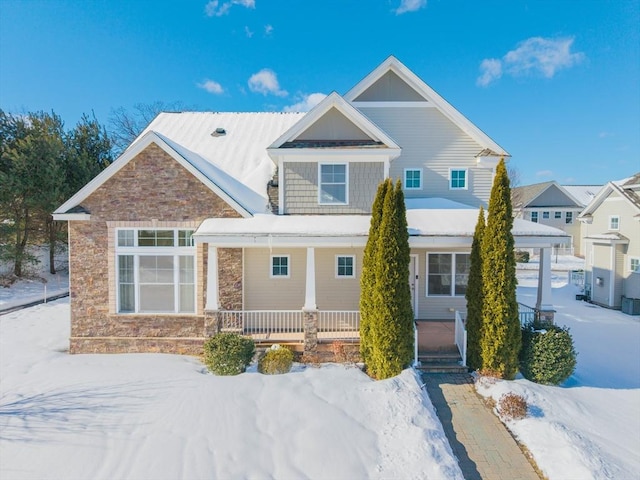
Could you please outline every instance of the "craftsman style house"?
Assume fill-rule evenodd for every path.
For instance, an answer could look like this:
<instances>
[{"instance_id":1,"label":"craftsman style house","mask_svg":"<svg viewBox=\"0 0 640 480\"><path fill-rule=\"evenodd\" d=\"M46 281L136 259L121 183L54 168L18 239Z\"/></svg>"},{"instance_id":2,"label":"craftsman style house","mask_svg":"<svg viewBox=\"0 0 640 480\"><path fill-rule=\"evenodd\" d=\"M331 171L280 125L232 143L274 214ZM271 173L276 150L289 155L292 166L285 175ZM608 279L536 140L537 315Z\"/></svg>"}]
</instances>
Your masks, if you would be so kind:
<instances>
[{"instance_id":1,"label":"craftsman style house","mask_svg":"<svg viewBox=\"0 0 640 480\"><path fill-rule=\"evenodd\" d=\"M585 287L592 302L607 307L621 309L626 313L640 314L640 173L636 173L633 177L617 182L608 182L578 218L583 224L583 234L586 246L585 267Z\"/></svg>"},{"instance_id":2,"label":"craftsman style house","mask_svg":"<svg viewBox=\"0 0 640 480\"><path fill-rule=\"evenodd\" d=\"M370 223L370 210L378 184L386 177L403 180L411 247L410 281L415 319L453 321L456 310L464 311L470 248L479 206L487 206L496 164L510 155L392 56L345 94L331 93L309 113L161 113L115 162L54 212L54 219L69 221L71 320L71 352L199 352L205 338L222 330L239 331L260 340L299 341L308 352L329 339L358 339L359 276ZM513 231L517 247L541 250L541 272L537 308L550 311L550 246L569 240L562 231L516 218Z\"/></svg>"}]
</instances>

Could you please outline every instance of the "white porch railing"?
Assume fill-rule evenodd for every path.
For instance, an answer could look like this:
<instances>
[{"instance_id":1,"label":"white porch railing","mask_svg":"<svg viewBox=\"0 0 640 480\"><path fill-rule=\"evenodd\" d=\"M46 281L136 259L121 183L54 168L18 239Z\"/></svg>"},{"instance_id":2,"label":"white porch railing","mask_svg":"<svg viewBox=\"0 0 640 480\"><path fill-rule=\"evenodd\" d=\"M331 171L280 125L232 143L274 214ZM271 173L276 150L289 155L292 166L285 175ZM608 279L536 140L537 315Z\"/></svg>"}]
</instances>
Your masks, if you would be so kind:
<instances>
[{"instance_id":1,"label":"white porch railing","mask_svg":"<svg viewBox=\"0 0 640 480\"><path fill-rule=\"evenodd\" d=\"M359 340L360 311L330 311L320 310L318 313L318 338L320 341L327 340L346 340L355 341Z\"/></svg>"},{"instance_id":2,"label":"white porch railing","mask_svg":"<svg viewBox=\"0 0 640 480\"><path fill-rule=\"evenodd\" d=\"M466 366L467 344L467 334L465 322L462 317L462 313L457 310L455 312L455 329L454 333L455 343L459 351L460 355L462 359L462 366Z\"/></svg>"},{"instance_id":3,"label":"white porch railing","mask_svg":"<svg viewBox=\"0 0 640 480\"><path fill-rule=\"evenodd\" d=\"M283 310L272 311L268 310L262 311L246 310L244 311L218 311L221 332L235 332L250 336L256 341L302 341L303 337L303 313L300 309L291 311Z\"/></svg>"},{"instance_id":4,"label":"white porch railing","mask_svg":"<svg viewBox=\"0 0 640 480\"><path fill-rule=\"evenodd\" d=\"M518 303L518 312L520 324L523 325L532 322L536 319L536 309L521 303Z\"/></svg>"}]
</instances>

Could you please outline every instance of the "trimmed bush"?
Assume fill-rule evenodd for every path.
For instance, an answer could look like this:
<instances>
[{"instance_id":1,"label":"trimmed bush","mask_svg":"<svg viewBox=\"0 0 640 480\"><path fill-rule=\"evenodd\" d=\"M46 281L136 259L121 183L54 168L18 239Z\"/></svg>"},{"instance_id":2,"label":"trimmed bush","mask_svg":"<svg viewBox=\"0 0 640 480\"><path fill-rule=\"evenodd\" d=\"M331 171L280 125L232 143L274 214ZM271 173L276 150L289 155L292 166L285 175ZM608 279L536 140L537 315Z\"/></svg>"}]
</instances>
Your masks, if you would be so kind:
<instances>
[{"instance_id":1,"label":"trimmed bush","mask_svg":"<svg viewBox=\"0 0 640 480\"><path fill-rule=\"evenodd\" d=\"M502 395L498 402L498 410L500 417L506 420L515 420L525 418L527 414L527 404L525 399L520 395L511 392Z\"/></svg>"},{"instance_id":2,"label":"trimmed bush","mask_svg":"<svg viewBox=\"0 0 640 480\"><path fill-rule=\"evenodd\" d=\"M544 384L558 385L568 379L575 370L577 353L574 347L572 338L567 327L562 327L549 323L529 323L522 328L522 349L520 355L520 370L524 377L533 382Z\"/></svg>"},{"instance_id":3,"label":"trimmed bush","mask_svg":"<svg viewBox=\"0 0 640 480\"><path fill-rule=\"evenodd\" d=\"M528 263L530 259L530 255L528 251L516 251L515 254L515 259L517 263Z\"/></svg>"},{"instance_id":4,"label":"trimmed bush","mask_svg":"<svg viewBox=\"0 0 640 480\"><path fill-rule=\"evenodd\" d=\"M255 350L255 345L252 339L233 333L220 333L206 340L204 347L204 362L210 371L217 375L236 375L244 372L252 360Z\"/></svg>"},{"instance_id":5,"label":"trimmed bush","mask_svg":"<svg viewBox=\"0 0 640 480\"><path fill-rule=\"evenodd\" d=\"M288 373L291 369L294 357L293 352L286 347L282 347L278 344L274 344L266 351L265 355L261 357L258 363L258 372L265 374L281 374Z\"/></svg>"}]
</instances>

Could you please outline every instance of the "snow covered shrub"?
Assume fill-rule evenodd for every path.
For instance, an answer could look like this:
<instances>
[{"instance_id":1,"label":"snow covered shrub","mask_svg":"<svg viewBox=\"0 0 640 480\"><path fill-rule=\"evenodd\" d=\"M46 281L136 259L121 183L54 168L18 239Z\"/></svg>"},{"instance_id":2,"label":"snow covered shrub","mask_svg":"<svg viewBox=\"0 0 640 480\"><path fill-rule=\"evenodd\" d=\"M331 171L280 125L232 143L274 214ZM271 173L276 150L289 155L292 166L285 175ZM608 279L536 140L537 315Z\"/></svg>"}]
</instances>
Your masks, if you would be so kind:
<instances>
[{"instance_id":1,"label":"snow covered shrub","mask_svg":"<svg viewBox=\"0 0 640 480\"><path fill-rule=\"evenodd\" d=\"M220 333L206 340L204 347L204 361L210 371L217 375L236 375L244 372L247 366L252 360L255 350L255 345L252 339L233 333Z\"/></svg>"},{"instance_id":2,"label":"snow covered shrub","mask_svg":"<svg viewBox=\"0 0 640 480\"><path fill-rule=\"evenodd\" d=\"M574 347L572 338L567 327L561 327L551 323L529 323L522 328L522 348L520 354L520 370L524 377L531 381L538 383L557 385L565 381L575 371L577 353Z\"/></svg>"},{"instance_id":3,"label":"snow covered shrub","mask_svg":"<svg viewBox=\"0 0 640 480\"><path fill-rule=\"evenodd\" d=\"M502 395L498 402L498 412L501 418L505 420L515 420L525 418L527 414L527 404L525 399L520 395L511 392Z\"/></svg>"},{"instance_id":4,"label":"snow covered shrub","mask_svg":"<svg viewBox=\"0 0 640 480\"><path fill-rule=\"evenodd\" d=\"M258 363L258 372L265 374L281 374L288 373L291 369L294 357L293 352L289 349L274 343L266 352L265 355L261 357Z\"/></svg>"}]
</instances>

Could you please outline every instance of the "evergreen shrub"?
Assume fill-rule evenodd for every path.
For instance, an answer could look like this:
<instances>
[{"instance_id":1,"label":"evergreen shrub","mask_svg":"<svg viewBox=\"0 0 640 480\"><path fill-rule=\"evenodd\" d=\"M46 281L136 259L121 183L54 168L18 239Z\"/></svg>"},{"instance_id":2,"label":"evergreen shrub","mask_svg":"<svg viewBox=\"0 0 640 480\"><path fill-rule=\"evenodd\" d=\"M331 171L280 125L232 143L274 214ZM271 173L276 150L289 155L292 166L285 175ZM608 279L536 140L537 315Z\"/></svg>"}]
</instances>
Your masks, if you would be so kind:
<instances>
[{"instance_id":1,"label":"evergreen shrub","mask_svg":"<svg viewBox=\"0 0 640 480\"><path fill-rule=\"evenodd\" d=\"M515 254L515 259L517 263L528 263L530 259L530 255L528 251L516 251Z\"/></svg>"},{"instance_id":2,"label":"evergreen shrub","mask_svg":"<svg viewBox=\"0 0 640 480\"><path fill-rule=\"evenodd\" d=\"M260 373L272 375L273 374L281 374L288 373L291 369L293 362L294 356L293 352L289 349L274 343L266 352L264 356L262 356L258 362L258 370Z\"/></svg>"},{"instance_id":3,"label":"evergreen shrub","mask_svg":"<svg viewBox=\"0 0 640 480\"><path fill-rule=\"evenodd\" d=\"M210 371L217 375L236 375L244 372L252 360L255 350L255 346L254 341L250 338L233 333L220 333L206 340L204 347L204 362Z\"/></svg>"},{"instance_id":4,"label":"evergreen shrub","mask_svg":"<svg viewBox=\"0 0 640 480\"><path fill-rule=\"evenodd\" d=\"M577 353L574 347L573 340L567 327L561 327L551 323L531 322L522 327L522 349L520 353L520 370L524 377L533 382L544 384L558 385L568 379L574 371L577 361Z\"/></svg>"}]
</instances>

